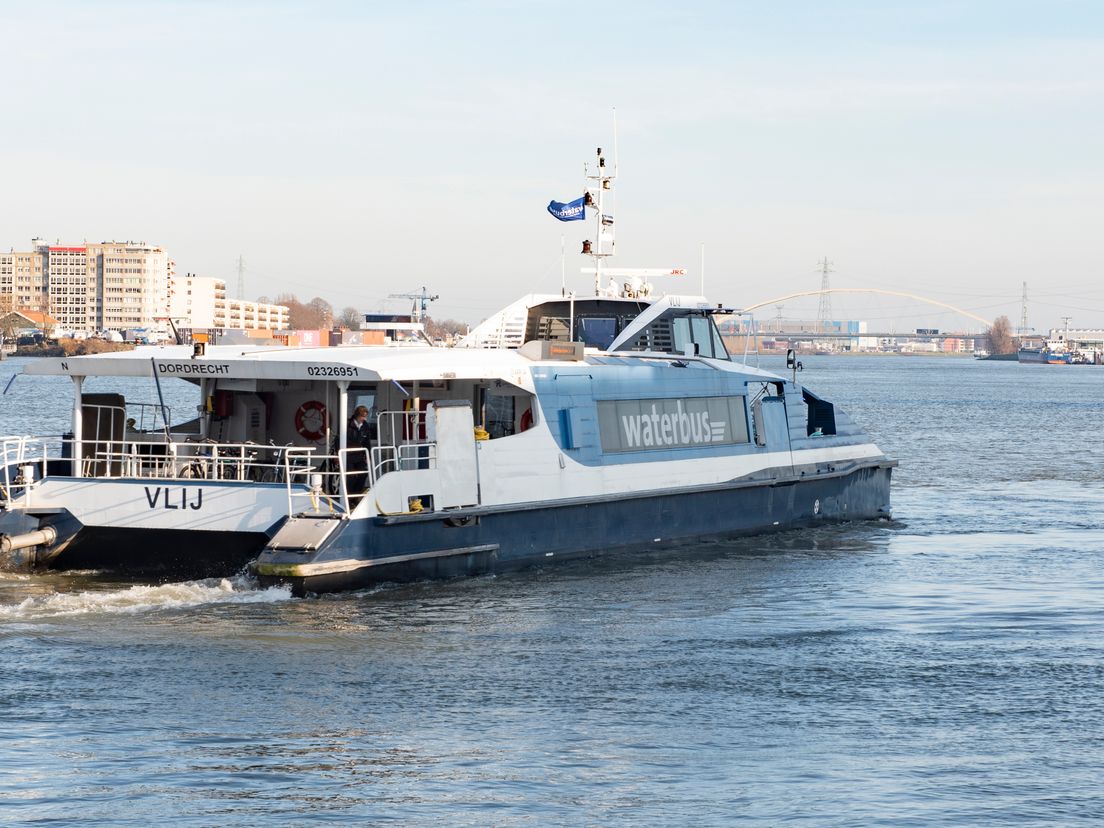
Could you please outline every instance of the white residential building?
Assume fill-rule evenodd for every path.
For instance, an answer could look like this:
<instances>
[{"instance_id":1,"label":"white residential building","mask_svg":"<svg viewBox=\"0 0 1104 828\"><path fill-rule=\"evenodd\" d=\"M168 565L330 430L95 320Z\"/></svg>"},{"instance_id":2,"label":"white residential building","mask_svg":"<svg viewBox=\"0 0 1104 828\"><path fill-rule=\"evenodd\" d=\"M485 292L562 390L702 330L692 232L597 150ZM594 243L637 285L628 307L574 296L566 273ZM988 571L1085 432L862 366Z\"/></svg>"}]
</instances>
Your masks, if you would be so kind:
<instances>
[{"instance_id":1,"label":"white residential building","mask_svg":"<svg viewBox=\"0 0 1104 828\"><path fill-rule=\"evenodd\" d=\"M225 282L221 279L186 274L172 277L169 290L169 314L177 328L240 330L283 330L288 328L289 309L285 306L227 298Z\"/></svg>"}]
</instances>

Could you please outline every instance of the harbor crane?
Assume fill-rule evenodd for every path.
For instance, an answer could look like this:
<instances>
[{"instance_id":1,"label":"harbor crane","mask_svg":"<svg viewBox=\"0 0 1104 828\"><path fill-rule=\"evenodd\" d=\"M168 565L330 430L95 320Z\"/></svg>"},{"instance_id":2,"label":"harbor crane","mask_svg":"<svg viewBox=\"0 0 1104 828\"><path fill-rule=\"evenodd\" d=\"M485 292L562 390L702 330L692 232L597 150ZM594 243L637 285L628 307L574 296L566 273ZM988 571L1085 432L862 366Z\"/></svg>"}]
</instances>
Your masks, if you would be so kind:
<instances>
[{"instance_id":1,"label":"harbor crane","mask_svg":"<svg viewBox=\"0 0 1104 828\"><path fill-rule=\"evenodd\" d=\"M439 295L429 295L427 289L423 286L420 293L404 293L390 294L388 298L394 299L405 298L413 301L412 314L414 321L418 322L422 321L426 314L428 303L439 299Z\"/></svg>"}]
</instances>

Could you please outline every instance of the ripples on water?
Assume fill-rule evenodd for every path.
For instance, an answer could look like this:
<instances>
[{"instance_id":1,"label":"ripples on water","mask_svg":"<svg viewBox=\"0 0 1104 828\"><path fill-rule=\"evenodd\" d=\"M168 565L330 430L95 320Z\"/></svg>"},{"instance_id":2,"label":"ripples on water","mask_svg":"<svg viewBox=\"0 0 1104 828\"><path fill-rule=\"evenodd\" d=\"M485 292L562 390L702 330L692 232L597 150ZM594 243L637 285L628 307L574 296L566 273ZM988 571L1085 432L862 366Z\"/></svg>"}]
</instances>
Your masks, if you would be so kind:
<instances>
[{"instance_id":1,"label":"ripples on water","mask_svg":"<svg viewBox=\"0 0 1104 828\"><path fill-rule=\"evenodd\" d=\"M5 738L0 751L0 811L3 821L284 825L310 821L475 824L1097 825L1104 817L1099 778L1104 759L1102 440L1097 423L1101 370L931 359L809 358L805 382L854 413L902 464L894 484L894 523L829 528L696 546L680 557L619 558L514 575L381 588L356 594L295 601L284 590L260 590L246 577L151 586L109 581L94 573L0 577L0 698ZM11 412L0 399L0 431L19 430Z\"/></svg>"}]
</instances>

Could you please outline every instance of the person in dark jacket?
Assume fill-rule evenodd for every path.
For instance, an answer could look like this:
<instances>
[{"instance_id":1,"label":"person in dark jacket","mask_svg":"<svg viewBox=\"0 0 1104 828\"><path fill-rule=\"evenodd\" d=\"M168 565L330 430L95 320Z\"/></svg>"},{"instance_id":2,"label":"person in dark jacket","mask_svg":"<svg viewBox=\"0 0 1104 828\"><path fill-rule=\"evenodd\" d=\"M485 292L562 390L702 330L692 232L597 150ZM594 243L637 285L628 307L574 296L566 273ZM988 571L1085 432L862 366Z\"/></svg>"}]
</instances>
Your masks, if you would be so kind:
<instances>
[{"instance_id":1,"label":"person in dark jacket","mask_svg":"<svg viewBox=\"0 0 1104 828\"><path fill-rule=\"evenodd\" d=\"M371 447L368 420L368 409L362 405L356 407L348 424L345 449L364 449L364 451L351 451L346 456L346 466L349 495L361 495L366 488L368 481L368 457Z\"/></svg>"}]
</instances>

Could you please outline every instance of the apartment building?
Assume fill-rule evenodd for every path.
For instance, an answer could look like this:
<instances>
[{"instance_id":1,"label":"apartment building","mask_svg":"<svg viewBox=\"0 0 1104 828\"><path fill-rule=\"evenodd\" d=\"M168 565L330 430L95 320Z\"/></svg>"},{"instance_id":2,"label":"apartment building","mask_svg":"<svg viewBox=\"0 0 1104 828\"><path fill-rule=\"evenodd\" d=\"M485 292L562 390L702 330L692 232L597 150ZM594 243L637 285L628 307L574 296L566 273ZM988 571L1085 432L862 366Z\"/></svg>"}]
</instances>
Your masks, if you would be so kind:
<instances>
[{"instance_id":1,"label":"apartment building","mask_svg":"<svg viewBox=\"0 0 1104 828\"><path fill-rule=\"evenodd\" d=\"M96 293L96 255L89 256L88 247L45 246L40 254L44 263L44 271L46 275L46 306L42 308L56 318L63 329L88 331L103 327L98 325Z\"/></svg>"},{"instance_id":2,"label":"apartment building","mask_svg":"<svg viewBox=\"0 0 1104 828\"><path fill-rule=\"evenodd\" d=\"M141 243L104 242L100 244L87 245L89 258L96 257L95 300L97 329L120 330L140 328L164 328L169 314L168 287L174 265L162 248Z\"/></svg>"},{"instance_id":3,"label":"apartment building","mask_svg":"<svg viewBox=\"0 0 1104 828\"><path fill-rule=\"evenodd\" d=\"M227 297L225 282L221 279L185 274L171 279L169 291L169 313L178 328L240 330L287 330L289 319L289 309L285 306L254 302Z\"/></svg>"},{"instance_id":4,"label":"apartment building","mask_svg":"<svg viewBox=\"0 0 1104 828\"><path fill-rule=\"evenodd\" d=\"M42 240L36 239L32 241L32 251L0 253L0 308L14 310L23 308L46 313L48 302L47 262L43 251L45 246Z\"/></svg>"},{"instance_id":5,"label":"apartment building","mask_svg":"<svg viewBox=\"0 0 1104 828\"><path fill-rule=\"evenodd\" d=\"M142 242L103 242L73 246L51 245L40 239L32 239L31 251L0 253L0 308L23 309L48 313L57 319L63 329L89 331L163 327L168 313L168 285L174 266L162 248Z\"/></svg>"}]
</instances>

